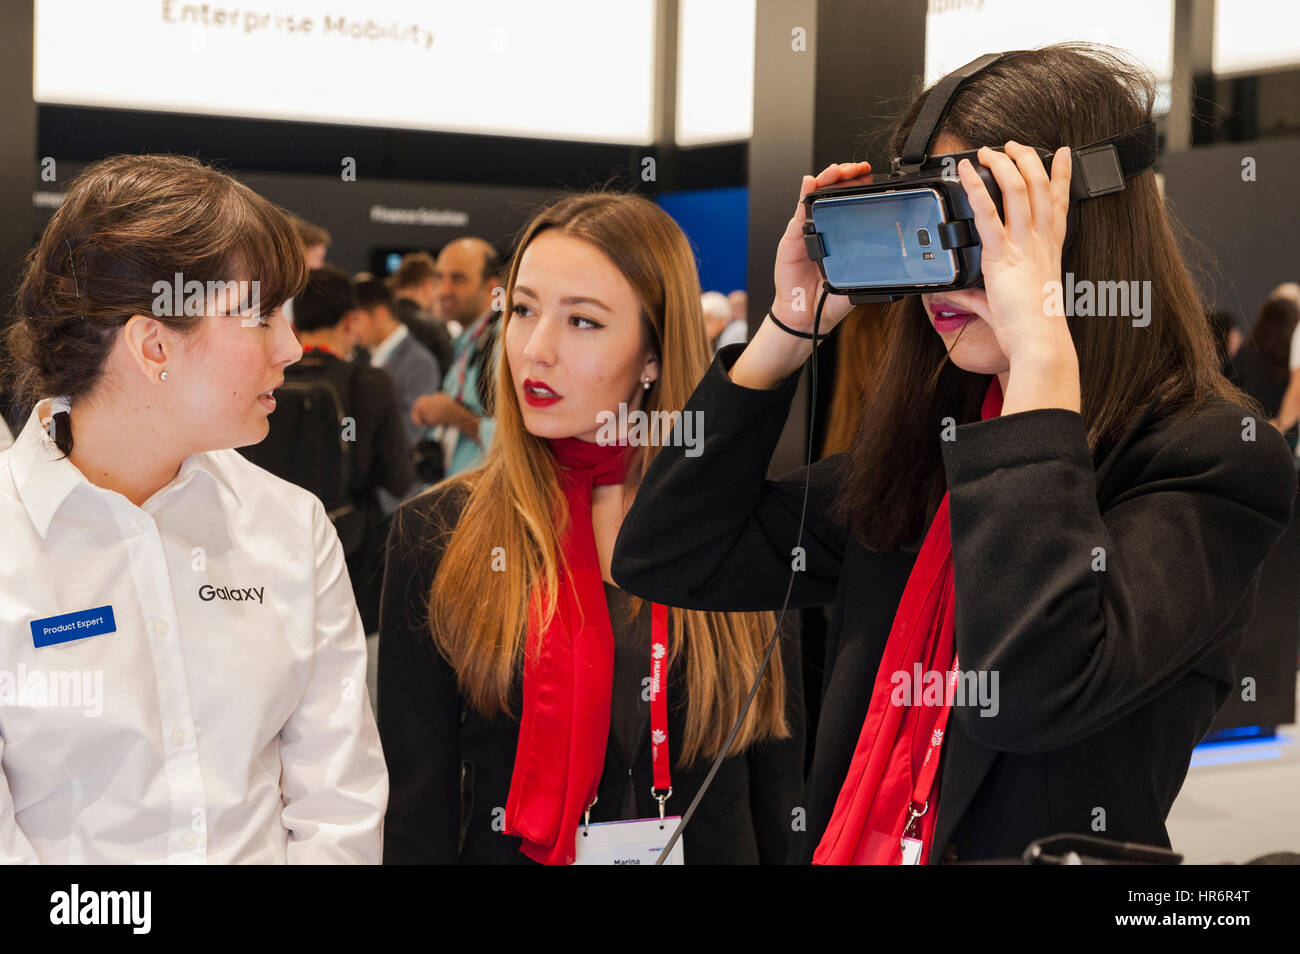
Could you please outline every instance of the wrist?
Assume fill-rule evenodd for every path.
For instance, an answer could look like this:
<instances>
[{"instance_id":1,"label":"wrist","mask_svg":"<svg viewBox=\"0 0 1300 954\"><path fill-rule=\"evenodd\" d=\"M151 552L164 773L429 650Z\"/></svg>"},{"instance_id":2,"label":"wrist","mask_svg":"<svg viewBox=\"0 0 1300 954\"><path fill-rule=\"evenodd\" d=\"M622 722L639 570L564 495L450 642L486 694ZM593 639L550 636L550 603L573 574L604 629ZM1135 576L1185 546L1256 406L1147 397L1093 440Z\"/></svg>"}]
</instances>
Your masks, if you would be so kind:
<instances>
[{"instance_id":1,"label":"wrist","mask_svg":"<svg viewBox=\"0 0 1300 954\"><path fill-rule=\"evenodd\" d=\"M1031 366L1047 366L1073 363L1077 368L1078 358L1074 343L1068 329L1062 323L1061 327L1043 330L1031 336L1022 337L1014 351L1008 352L1008 360L1012 367L1019 365Z\"/></svg>"},{"instance_id":2,"label":"wrist","mask_svg":"<svg viewBox=\"0 0 1300 954\"><path fill-rule=\"evenodd\" d=\"M770 316L766 316L758 329L730 370L729 375L734 383L754 390L768 390L775 387L800 368L807 359L813 348L813 341L791 335L777 327Z\"/></svg>"}]
</instances>

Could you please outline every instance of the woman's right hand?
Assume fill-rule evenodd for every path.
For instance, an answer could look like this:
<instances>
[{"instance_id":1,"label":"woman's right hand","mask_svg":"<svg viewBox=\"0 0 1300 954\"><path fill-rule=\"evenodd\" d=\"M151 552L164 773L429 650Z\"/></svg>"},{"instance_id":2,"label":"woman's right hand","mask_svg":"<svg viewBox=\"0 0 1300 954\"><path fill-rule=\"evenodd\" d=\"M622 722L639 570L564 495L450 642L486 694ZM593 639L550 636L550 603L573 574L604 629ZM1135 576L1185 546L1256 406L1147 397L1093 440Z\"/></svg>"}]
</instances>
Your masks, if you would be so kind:
<instances>
[{"instance_id":1,"label":"woman's right hand","mask_svg":"<svg viewBox=\"0 0 1300 954\"><path fill-rule=\"evenodd\" d=\"M818 266L808 258L803 233L806 214L803 199L809 192L834 184L857 184L870 171L869 162L832 164L817 177L804 176L796 209L778 245L774 269L775 294L771 312L779 321L793 329L811 333L822 280ZM788 334L767 316L729 372L732 382L751 389L768 389L774 387L798 369L811 353L812 341ZM853 308L846 295L829 295L826 301L818 328L819 337L833 329Z\"/></svg>"},{"instance_id":2,"label":"woman's right hand","mask_svg":"<svg viewBox=\"0 0 1300 954\"><path fill-rule=\"evenodd\" d=\"M790 220L778 246L774 268L775 295L772 307L773 314L783 323L794 329L811 333L817 300L821 292L822 278L817 264L809 259L803 235L807 214L803 198L815 190L837 184L855 184L870 172L870 163L860 162L833 164L816 177L803 176L795 213ZM832 294L827 297L818 329L818 335L826 334L838 324L853 307L846 296Z\"/></svg>"}]
</instances>

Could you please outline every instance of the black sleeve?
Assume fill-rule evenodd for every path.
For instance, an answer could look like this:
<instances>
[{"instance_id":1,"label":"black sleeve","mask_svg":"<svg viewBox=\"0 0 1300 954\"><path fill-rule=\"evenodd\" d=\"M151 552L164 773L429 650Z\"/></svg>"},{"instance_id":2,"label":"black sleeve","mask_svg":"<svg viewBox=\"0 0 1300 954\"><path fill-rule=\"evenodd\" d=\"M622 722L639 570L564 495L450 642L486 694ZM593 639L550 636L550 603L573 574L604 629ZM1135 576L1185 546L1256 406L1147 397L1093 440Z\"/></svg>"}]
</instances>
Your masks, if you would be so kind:
<instances>
[{"instance_id":1,"label":"black sleeve","mask_svg":"<svg viewBox=\"0 0 1300 954\"><path fill-rule=\"evenodd\" d=\"M752 746L747 752L750 780L750 799L756 839L761 864L787 864L789 856L797 810L802 808L804 785L803 772L806 735L806 714L803 693L802 658L798 612L790 611L786 615L778 649L784 666L787 720L791 733L790 739L765 741Z\"/></svg>"},{"instance_id":2,"label":"black sleeve","mask_svg":"<svg viewBox=\"0 0 1300 954\"><path fill-rule=\"evenodd\" d=\"M956 640L961 668L997 674L997 714L986 718L973 706L953 707L963 731L983 746L1009 752L1039 752L1067 746L1121 719L1194 669L1243 602L1253 598L1258 568L1290 522L1296 491L1295 469L1285 440L1261 418L1248 439L1245 408L1229 408L1184 416L1145 440L1153 443L1133 482L1100 510L1094 468L1081 415L1065 409L1037 409L961 426L942 448L950 495L950 522L955 572Z\"/></svg>"},{"instance_id":3,"label":"black sleeve","mask_svg":"<svg viewBox=\"0 0 1300 954\"><path fill-rule=\"evenodd\" d=\"M454 360L454 350L451 335L445 324L437 319L428 323L430 328L428 347L439 366L441 376L445 378L449 373Z\"/></svg>"},{"instance_id":4,"label":"black sleeve","mask_svg":"<svg viewBox=\"0 0 1300 954\"><path fill-rule=\"evenodd\" d=\"M392 377L381 369L367 367L363 369L365 385L373 411L372 452L372 469L366 476L366 483L369 488L382 487L395 496L402 496L415 480L415 476L411 453L401 415L401 407Z\"/></svg>"},{"instance_id":5,"label":"black sleeve","mask_svg":"<svg viewBox=\"0 0 1300 954\"><path fill-rule=\"evenodd\" d=\"M494 316L477 344L472 360L477 367L477 392L480 406L484 409L486 418L494 418L495 384L495 347L500 326L499 318Z\"/></svg>"},{"instance_id":6,"label":"black sleeve","mask_svg":"<svg viewBox=\"0 0 1300 954\"><path fill-rule=\"evenodd\" d=\"M397 508L388 540L379 623L378 689L378 726L389 777L390 794L385 822L383 863L388 864L454 864L458 861L460 822L460 764L458 740L462 706L454 671L435 647L427 623L427 599L442 551L444 528L452 521L444 515L459 508L440 491L431 491Z\"/></svg>"},{"instance_id":7,"label":"black sleeve","mask_svg":"<svg viewBox=\"0 0 1300 954\"><path fill-rule=\"evenodd\" d=\"M728 370L745 346L733 345L720 350L682 413L700 422L703 439L693 447L665 445L656 456L621 527L613 555L612 574L620 587L639 596L683 608L716 611L780 610L792 573L807 467L774 481L764 477L786 421L799 378L797 371L774 389L763 391L741 387L730 380ZM844 531L830 516L843 457L838 455L813 464L803 539L805 568L794 573L791 609L833 603L845 545Z\"/></svg>"}]
</instances>

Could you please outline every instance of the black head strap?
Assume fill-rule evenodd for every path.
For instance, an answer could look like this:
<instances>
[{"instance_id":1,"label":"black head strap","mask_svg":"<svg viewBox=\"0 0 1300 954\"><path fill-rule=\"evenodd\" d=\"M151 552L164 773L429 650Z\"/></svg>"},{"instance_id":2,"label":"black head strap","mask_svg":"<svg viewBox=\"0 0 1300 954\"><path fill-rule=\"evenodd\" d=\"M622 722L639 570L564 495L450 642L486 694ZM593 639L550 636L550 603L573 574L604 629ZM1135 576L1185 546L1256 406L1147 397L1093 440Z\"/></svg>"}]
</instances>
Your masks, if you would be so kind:
<instances>
[{"instance_id":1,"label":"black head strap","mask_svg":"<svg viewBox=\"0 0 1300 954\"><path fill-rule=\"evenodd\" d=\"M1152 120L1124 133L1072 150L1072 162L1070 200L1075 201L1120 191L1124 188L1124 180L1150 168L1155 164L1158 150L1157 131Z\"/></svg>"},{"instance_id":2,"label":"black head strap","mask_svg":"<svg viewBox=\"0 0 1300 954\"><path fill-rule=\"evenodd\" d=\"M1072 150L1071 200L1076 201L1123 190L1125 179L1154 166L1157 156L1157 136L1154 122L1149 122L1121 134ZM900 155L891 162L894 175L918 171L928 160L931 144L959 88L980 72L1018 52L1011 51L981 56L944 76L933 87L909 133Z\"/></svg>"},{"instance_id":3,"label":"black head strap","mask_svg":"<svg viewBox=\"0 0 1300 954\"><path fill-rule=\"evenodd\" d=\"M916 171L928 157L930 145L959 88L975 75L1012 54L1002 53L998 54L986 54L947 74L933 87L907 137L900 156L893 163L893 173Z\"/></svg>"}]
</instances>

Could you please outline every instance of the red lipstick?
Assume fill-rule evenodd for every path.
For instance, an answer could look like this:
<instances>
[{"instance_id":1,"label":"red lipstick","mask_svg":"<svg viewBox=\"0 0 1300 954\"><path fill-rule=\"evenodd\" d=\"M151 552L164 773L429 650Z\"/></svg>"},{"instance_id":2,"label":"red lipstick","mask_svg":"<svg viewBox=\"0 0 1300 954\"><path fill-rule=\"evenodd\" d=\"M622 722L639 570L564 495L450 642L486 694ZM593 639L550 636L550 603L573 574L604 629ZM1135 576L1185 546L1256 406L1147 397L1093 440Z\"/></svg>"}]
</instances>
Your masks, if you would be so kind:
<instances>
[{"instance_id":1,"label":"red lipstick","mask_svg":"<svg viewBox=\"0 0 1300 954\"><path fill-rule=\"evenodd\" d=\"M944 333L956 332L980 316L973 313L959 309L946 301L935 301L930 304L929 308L932 318L932 322L937 331Z\"/></svg>"},{"instance_id":2,"label":"red lipstick","mask_svg":"<svg viewBox=\"0 0 1300 954\"><path fill-rule=\"evenodd\" d=\"M562 400L562 396L558 395L544 382L526 378L522 384L523 397L528 406L540 408L548 407Z\"/></svg>"}]
</instances>

